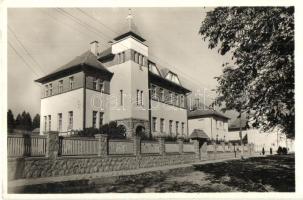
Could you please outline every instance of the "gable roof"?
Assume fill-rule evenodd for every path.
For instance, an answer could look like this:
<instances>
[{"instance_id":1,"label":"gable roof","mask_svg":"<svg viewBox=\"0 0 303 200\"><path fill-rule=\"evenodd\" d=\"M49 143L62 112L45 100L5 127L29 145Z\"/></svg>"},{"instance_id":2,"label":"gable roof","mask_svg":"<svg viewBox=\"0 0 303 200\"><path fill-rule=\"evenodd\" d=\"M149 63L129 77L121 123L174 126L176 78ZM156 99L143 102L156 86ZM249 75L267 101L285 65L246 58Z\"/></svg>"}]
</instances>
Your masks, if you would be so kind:
<instances>
[{"instance_id":1,"label":"gable roof","mask_svg":"<svg viewBox=\"0 0 303 200\"><path fill-rule=\"evenodd\" d=\"M76 57L72 60L66 64L60 67L47 75L36 80L34 81L38 82L42 82L59 74L66 71L73 70L77 67L90 67L101 71L110 74L112 74L112 72L111 72L99 61L98 60L96 55L94 55L91 51L87 51L81 55Z\"/></svg>"},{"instance_id":2,"label":"gable roof","mask_svg":"<svg viewBox=\"0 0 303 200\"><path fill-rule=\"evenodd\" d=\"M209 109L201 110L203 109L196 109L198 110L193 110L188 112L188 119L192 119L201 118L205 117L214 116L228 120L229 118L230 120L230 118L219 112L215 110Z\"/></svg>"}]
</instances>

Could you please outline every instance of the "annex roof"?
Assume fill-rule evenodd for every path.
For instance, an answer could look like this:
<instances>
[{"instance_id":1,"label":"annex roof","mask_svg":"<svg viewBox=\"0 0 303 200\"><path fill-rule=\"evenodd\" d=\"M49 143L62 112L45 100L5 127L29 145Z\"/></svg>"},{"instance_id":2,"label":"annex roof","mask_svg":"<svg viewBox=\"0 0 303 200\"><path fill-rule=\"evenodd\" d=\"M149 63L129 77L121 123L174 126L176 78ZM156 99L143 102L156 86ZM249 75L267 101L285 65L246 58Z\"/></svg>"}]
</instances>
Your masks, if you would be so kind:
<instances>
[{"instance_id":1,"label":"annex roof","mask_svg":"<svg viewBox=\"0 0 303 200\"><path fill-rule=\"evenodd\" d=\"M194 129L190 136L189 137L189 138L194 139L200 138L203 139L209 139L208 135L202 130L200 129Z\"/></svg>"},{"instance_id":2,"label":"annex roof","mask_svg":"<svg viewBox=\"0 0 303 200\"><path fill-rule=\"evenodd\" d=\"M230 118L219 112L215 110L211 109L202 109L204 110L200 109L196 109L198 110L189 111L188 114L188 119L193 119L207 117L214 116L228 120L229 118L230 120Z\"/></svg>"}]
</instances>

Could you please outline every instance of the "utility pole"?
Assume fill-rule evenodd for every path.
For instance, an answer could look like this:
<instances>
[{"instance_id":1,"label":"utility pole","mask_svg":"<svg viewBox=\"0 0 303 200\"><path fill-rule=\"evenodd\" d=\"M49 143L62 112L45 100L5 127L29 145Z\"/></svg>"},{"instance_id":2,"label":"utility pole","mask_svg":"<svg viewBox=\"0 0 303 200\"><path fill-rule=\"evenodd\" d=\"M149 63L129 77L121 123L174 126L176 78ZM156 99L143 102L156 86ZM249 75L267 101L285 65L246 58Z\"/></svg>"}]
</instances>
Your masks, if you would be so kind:
<instances>
[{"instance_id":1,"label":"utility pole","mask_svg":"<svg viewBox=\"0 0 303 200\"><path fill-rule=\"evenodd\" d=\"M240 143L241 149L240 147L241 151L241 158L243 158L243 148L242 133L242 122L241 115L242 115L240 110L240 116L239 114L240 118L240 134L239 132L240 136Z\"/></svg>"}]
</instances>

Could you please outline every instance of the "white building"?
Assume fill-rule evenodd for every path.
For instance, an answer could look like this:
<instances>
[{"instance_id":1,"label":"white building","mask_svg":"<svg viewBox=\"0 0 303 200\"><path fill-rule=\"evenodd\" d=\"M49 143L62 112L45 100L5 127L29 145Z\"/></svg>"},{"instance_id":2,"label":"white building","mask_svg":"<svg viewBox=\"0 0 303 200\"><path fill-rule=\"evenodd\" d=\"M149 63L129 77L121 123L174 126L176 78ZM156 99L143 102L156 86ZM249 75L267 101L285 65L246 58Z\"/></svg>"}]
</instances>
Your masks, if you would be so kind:
<instances>
[{"instance_id":1,"label":"white building","mask_svg":"<svg viewBox=\"0 0 303 200\"><path fill-rule=\"evenodd\" d=\"M228 141L227 137L228 131L228 122L229 118L223 114L215 110L211 109L206 109L198 108L198 109L190 111L189 111L188 115L188 119L189 133L193 133L193 130L198 129L202 130L206 133L210 140L224 141Z\"/></svg>"},{"instance_id":2,"label":"white building","mask_svg":"<svg viewBox=\"0 0 303 200\"><path fill-rule=\"evenodd\" d=\"M281 133L282 132L277 129L275 129L271 131L265 132L260 129L253 128L249 125L248 120L244 119L242 119L240 124L240 119L236 119L230 123L228 130L229 137L237 138L237 136L239 141L240 139L240 125L241 123L242 131L242 137L247 143L251 143L254 144L255 150L261 152L264 147L265 152L269 152L271 147L273 154L277 152L279 146L281 147L285 147L287 148L289 152L294 152L294 140L290 139L287 139L285 134Z\"/></svg>"},{"instance_id":3,"label":"white building","mask_svg":"<svg viewBox=\"0 0 303 200\"><path fill-rule=\"evenodd\" d=\"M97 41L92 42L90 49L66 64L36 81L42 84L41 103L41 121L40 134L49 131L59 131L62 135L75 130L81 130L92 127L99 128L105 123L115 121L126 130L127 137L131 137L135 134L139 134L143 133L147 136L160 134L181 135L187 136L187 122L186 95L191 91L182 86L177 74L167 68L158 68L156 61L149 60L149 48L142 37L131 29L114 38L111 47L99 53L99 45Z\"/></svg>"}]
</instances>

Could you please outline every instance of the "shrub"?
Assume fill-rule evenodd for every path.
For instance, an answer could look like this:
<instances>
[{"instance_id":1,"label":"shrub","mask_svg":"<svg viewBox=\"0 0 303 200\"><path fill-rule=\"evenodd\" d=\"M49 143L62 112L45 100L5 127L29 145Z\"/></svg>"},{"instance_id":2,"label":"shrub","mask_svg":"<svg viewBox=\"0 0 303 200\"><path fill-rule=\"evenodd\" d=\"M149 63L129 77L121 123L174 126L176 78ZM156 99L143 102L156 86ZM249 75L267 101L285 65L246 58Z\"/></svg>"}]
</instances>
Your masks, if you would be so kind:
<instances>
[{"instance_id":1,"label":"shrub","mask_svg":"<svg viewBox=\"0 0 303 200\"><path fill-rule=\"evenodd\" d=\"M103 134L107 134L110 140L111 139L125 139L126 137L126 128L122 125L117 126L117 123L114 121L113 121L106 124L104 124L100 129L100 133Z\"/></svg>"},{"instance_id":2,"label":"shrub","mask_svg":"<svg viewBox=\"0 0 303 200\"><path fill-rule=\"evenodd\" d=\"M89 127L91 128L86 128L83 130L78 131L74 131L74 134L70 136L73 137L94 137L95 134L99 134L99 130L97 128Z\"/></svg>"},{"instance_id":3,"label":"shrub","mask_svg":"<svg viewBox=\"0 0 303 200\"><path fill-rule=\"evenodd\" d=\"M282 149L281 145L280 147L279 145L277 152L278 155L281 155L283 150Z\"/></svg>"},{"instance_id":4,"label":"shrub","mask_svg":"<svg viewBox=\"0 0 303 200\"><path fill-rule=\"evenodd\" d=\"M169 141L173 142L177 141L177 137L176 136L172 136L169 135L164 137L165 139L165 141Z\"/></svg>"},{"instance_id":5,"label":"shrub","mask_svg":"<svg viewBox=\"0 0 303 200\"><path fill-rule=\"evenodd\" d=\"M285 147L282 148L282 153L283 155L287 155L288 151L287 153L287 148Z\"/></svg>"}]
</instances>

